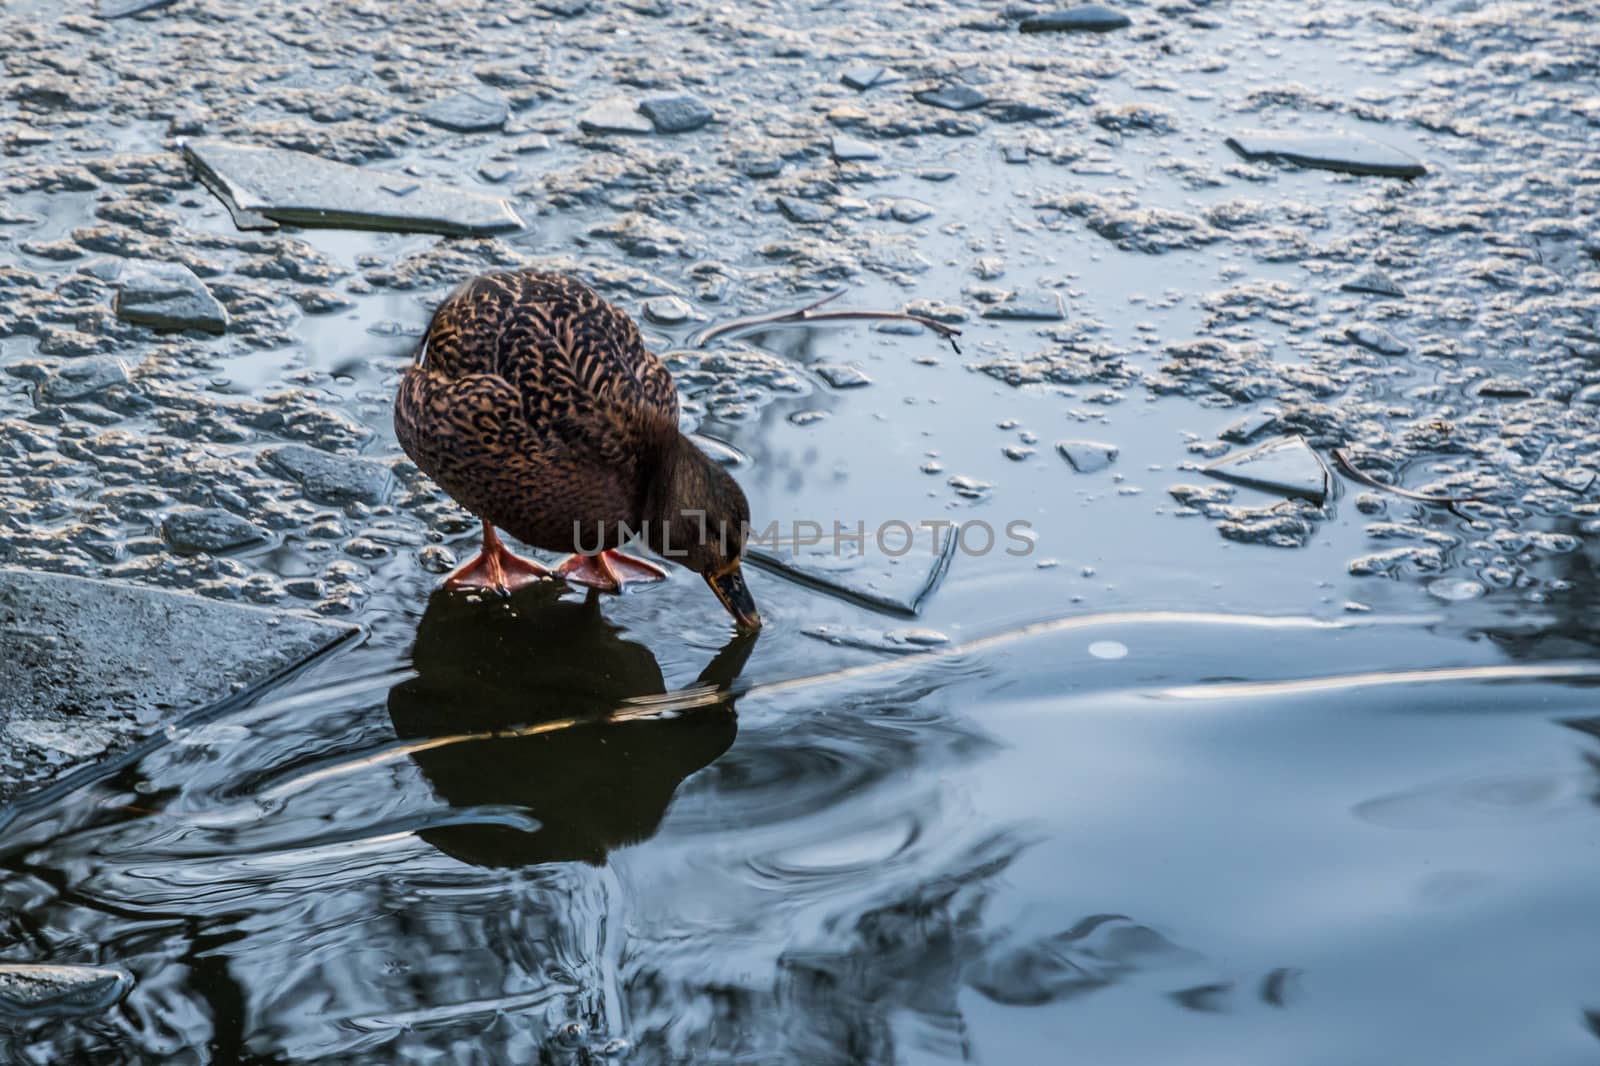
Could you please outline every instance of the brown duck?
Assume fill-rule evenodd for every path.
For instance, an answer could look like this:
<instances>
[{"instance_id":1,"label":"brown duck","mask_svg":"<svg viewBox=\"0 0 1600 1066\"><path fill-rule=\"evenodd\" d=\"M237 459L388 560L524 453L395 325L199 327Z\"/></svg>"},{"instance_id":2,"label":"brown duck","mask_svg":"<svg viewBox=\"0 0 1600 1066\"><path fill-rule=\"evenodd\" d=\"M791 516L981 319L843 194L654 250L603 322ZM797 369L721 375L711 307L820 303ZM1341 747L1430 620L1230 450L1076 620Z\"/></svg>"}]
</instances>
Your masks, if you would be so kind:
<instances>
[{"instance_id":1,"label":"brown duck","mask_svg":"<svg viewBox=\"0 0 1600 1066\"><path fill-rule=\"evenodd\" d=\"M570 582L608 591L666 576L661 567L616 551L633 530L650 550L700 573L741 627L759 628L759 612L739 570L749 512L746 498L732 478L679 431L676 389L668 370L644 345L635 323L587 286L569 277L532 272L502 272L475 278L456 289L435 312L424 341L396 396L395 427L400 444L413 461L483 524L483 551L448 577L446 587L508 591L551 576L551 570L509 552L494 533L497 526L534 548L576 552L554 571Z\"/></svg>"}]
</instances>

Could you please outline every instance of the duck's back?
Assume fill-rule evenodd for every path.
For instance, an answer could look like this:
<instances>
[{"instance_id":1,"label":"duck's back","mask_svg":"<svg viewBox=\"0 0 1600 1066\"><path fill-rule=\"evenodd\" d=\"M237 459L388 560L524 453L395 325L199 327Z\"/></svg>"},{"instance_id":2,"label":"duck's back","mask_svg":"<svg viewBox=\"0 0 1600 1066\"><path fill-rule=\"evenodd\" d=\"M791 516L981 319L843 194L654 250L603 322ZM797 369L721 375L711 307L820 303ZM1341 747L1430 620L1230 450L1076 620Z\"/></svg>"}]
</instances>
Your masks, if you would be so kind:
<instances>
[{"instance_id":1,"label":"duck's back","mask_svg":"<svg viewBox=\"0 0 1600 1066\"><path fill-rule=\"evenodd\" d=\"M593 523L634 522L660 445L677 430L677 396L668 370L646 349L635 323L583 283L563 276L524 271L484 275L462 285L438 307L414 366L409 369L396 402L396 435L411 458L464 506L529 543L559 551L572 547L573 521L585 523L585 544L592 543Z\"/></svg>"},{"instance_id":2,"label":"duck's back","mask_svg":"<svg viewBox=\"0 0 1600 1066\"><path fill-rule=\"evenodd\" d=\"M676 394L669 372L645 347L635 323L583 282L561 275L526 272L507 272L480 276L458 287L436 310L419 364L454 378L476 373L500 375L527 397L537 397L555 418L567 417L591 406L677 420Z\"/></svg>"}]
</instances>

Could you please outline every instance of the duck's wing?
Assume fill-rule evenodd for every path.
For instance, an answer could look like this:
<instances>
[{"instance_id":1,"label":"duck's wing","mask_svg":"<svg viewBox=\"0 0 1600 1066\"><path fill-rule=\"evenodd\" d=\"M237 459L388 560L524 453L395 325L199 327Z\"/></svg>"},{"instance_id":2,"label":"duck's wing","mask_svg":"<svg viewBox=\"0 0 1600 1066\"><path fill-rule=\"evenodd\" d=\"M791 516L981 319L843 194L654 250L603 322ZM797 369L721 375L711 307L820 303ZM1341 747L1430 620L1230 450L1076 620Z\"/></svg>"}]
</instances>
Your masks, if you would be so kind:
<instances>
[{"instance_id":1,"label":"duck's wing","mask_svg":"<svg viewBox=\"0 0 1600 1066\"><path fill-rule=\"evenodd\" d=\"M634 322L583 283L564 276L523 272L493 274L474 279L451 295L436 314L419 361L447 377L489 373L508 382L519 395L525 417L539 437L552 435L570 449L590 453L607 465L631 466L636 457L657 441L664 428L677 426L677 394L669 371L646 347Z\"/></svg>"},{"instance_id":2,"label":"duck's wing","mask_svg":"<svg viewBox=\"0 0 1600 1066\"><path fill-rule=\"evenodd\" d=\"M611 530L619 522L635 522L632 465L610 466L597 462L590 450L573 448L549 423L525 418L523 396L498 374L470 373L450 378L423 365L407 371L396 398L396 434L407 455L466 509L501 526L529 544L554 550L571 550L578 521L586 531L598 525Z\"/></svg>"}]
</instances>

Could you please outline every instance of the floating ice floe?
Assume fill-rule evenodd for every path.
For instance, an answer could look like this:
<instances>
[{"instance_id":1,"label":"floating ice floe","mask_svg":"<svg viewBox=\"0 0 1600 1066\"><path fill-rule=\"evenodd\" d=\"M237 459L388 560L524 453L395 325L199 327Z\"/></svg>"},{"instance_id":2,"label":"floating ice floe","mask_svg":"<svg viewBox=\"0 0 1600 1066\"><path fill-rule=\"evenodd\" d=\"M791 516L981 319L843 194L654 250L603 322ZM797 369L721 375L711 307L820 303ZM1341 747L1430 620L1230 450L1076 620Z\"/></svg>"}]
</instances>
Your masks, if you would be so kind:
<instances>
[{"instance_id":1,"label":"floating ice floe","mask_svg":"<svg viewBox=\"0 0 1600 1066\"><path fill-rule=\"evenodd\" d=\"M306 498L326 504L341 505L353 502L380 504L387 495L393 476L392 470L384 464L373 460L330 453L308 445L295 443L269 448L262 453L261 461L264 466L299 484Z\"/></svg>"},{"instance_id":2,"label":"floating ice floe","mask_svg":"<svg viewBox=\"0 0 1600 1066\"><path fill-rule=\"evenodd\" d=\"M1054 292L1041 292L1032 294L1016 294L1009 299L989 307L982 312L982 317L990 320L1013 321L1060 321L1065 318L1060 295Z\"/></svg>"},{"instance_id":3,"label":"floating ice floe","mask_svg":"<svg viewBox=\"0 0 1600 1066\"><path fill-rule=\"evenodd\" d=\"M0 692L0 803L8 803L27 790L64 783L72 773L102 759L122 755L184 717L263 684L358 632L355 627L309 618L294 612L242 606L184 593L28 570L0 569ZM0 980L0 1012L27 1001L27 974Z\"/></svg>"},{"instance_id":4,"label":"floating ice floe","mask_svg":"<svg viewBox=\"0 0 1600 1066\"><path fill-rule=\"evenodd\" d=\"M1351 292L1395 298L1400 298L1405 295L1403 290L1388 273L1376 267L1371 267L1343 281L1340 286L1341 290Z\"/></svg>"},{"instance_id":5,"label":"floating ice floe","mask_svg":"<svg viewBox=\"0 0 1600 1066\"><path fill-rule=\"evenodd\" d=\"M132 978L121 970L95 966L9 963L0 965L0 1015L14 1018L69 1017L102 1013L120 1001L134 984Z\"/></svg>"},{"instance_id":6,"label":"floating ice floe","mask_svg":"<svg viewBox=\"0 0 1600 1066\"><path fill-rule=\"evenodd\" d=\"M126 263L114 277L119 288L113 302L115 313L123 320L157 329L196 329L214 333L225 332L227 324L227 312L192 270L180 263Z\"/></svg>"},{"instance_id":7,"label":"floating ice floe","mask_svg":"<svg viewBox=\"0 0 1600 1066\"><path fill-rule=\"evenodd\" d=\"M1323 462L1301 436L1289 436L1270 441L1249 450L1224 457L1202 468L1207 475L1237 484L1294 497L1301 497L1320 504L1329 492L1329 474Z\"/></svg>"},{"instance_id":8,"label":"floating ice floe","mask_svg":"<svg viewBox=\"0 0 1600 1066\"><path fill-rule=\"evenodd\" d=\"M456 132L479 132L502 129L511 113L507 102L501 95L484 92L460 92L434 100L420 108L419 113L428 123Z\"/></svg>"},{"instance_id":9,"label":"floating ice floe","mask_svg":"<svg viewBox=\"0 0 1600 1066\"><path fill-rule=\"evenodd\" d=\"M298 151L231 144L217 139L191 139L182 144L183 153L204 183L226 204L240 229L271 229L280 224L435 233L446 235L485 235L520 229L525 225L506 200L449 186L336 162Z\"/></svg>"},{"instance_id":10,"label":"floating ice floe","mask_svg":"<svg viewBox=\"0 0 1600 1066\"><path fill-rule=\"evenodd\" d=\"M107 20L129 17L143 12L152 11L169 6L177 0L99 0L95 13L96 17Z\"/></svg>"},{"instance_id":11,"label":"floating ice floe","mask_svg":"<svg viewBox=\"0 0 1600 1066\"><path fill-rule=\"evenodd\" d=\"M1081 440L1063 440L1056 443L1057 452L1079 473L1093 473L1107 468L1115 461L1119 454L1119 450L1116 446L1100 442Z\"/></svg>"},{"instance_id":12,"label":"floating ice floe","mask_svg":"<svg viewBox=\"0 0 1600 1066\"><path fill-rule=\"evenodd\" d=\"M603 100L593 105L579 115L577 120L580 130L592 134L649 134L655 128L650 118L641 113L634 102L625 98L619 97Z\"/></svg>"},{"instance_id":13,"label":"floating ice floe","mask_svg":"<svg viewBox=\"0 0 1600 1066\"><path fill-rule=\"evenodd\" d=\"M837 552L832 538L827 536L817 545L792 544L784 539L770 546L747 545L746 558L755 566L787 577L816 590L888 614L910 618L917 616L925 599L939 586L958 547L958 534L948 525L935 534L937 551L927 552L926 531L908 531L888 537L882 542L872 529L859 541ZM895 554L905 541L907 546L915 540L915 549Z\"/></svg>"},{"instance_id":14,"label":"floating ice floe","mask_svg":"<svg viewBox=\"0 0 1600 1066\"><path fill-rule=\"evenodd\" d=\"M1227 138L1226 144L1245 159L1284 162L1305 167L1337 171L1354 174L1406 178L1415 178L1426 174L1426 167L1414 157L1391 146L1361 135L1284 133L1269 131L1246 131Z\"/></svg>"},{"instance_id":15,"label":"floating ice floe","mask_svg":"<svg viewBox=\"0 0 1600 1066\"><path fill-rule=\"evenodd\" d=\"M1128 27L1132 23L1128 15L1101 5L1089 4L1063 10L1026 17L1018 24L1022 33L1074 32L1108 32Z\"/></svg>"}]
</instances>

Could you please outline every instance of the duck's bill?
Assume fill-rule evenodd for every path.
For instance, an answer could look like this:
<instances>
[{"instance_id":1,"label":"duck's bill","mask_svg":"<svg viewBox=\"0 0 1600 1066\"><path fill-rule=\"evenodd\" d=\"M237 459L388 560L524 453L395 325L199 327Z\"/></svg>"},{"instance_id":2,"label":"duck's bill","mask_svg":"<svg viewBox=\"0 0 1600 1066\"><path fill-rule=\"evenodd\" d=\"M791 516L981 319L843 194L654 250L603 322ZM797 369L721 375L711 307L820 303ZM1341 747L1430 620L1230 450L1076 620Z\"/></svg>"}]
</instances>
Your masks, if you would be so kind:
<instances>
[{"instance_id":1,"label":"duck's bill","mask_svg":"<svg viewBox=\"0 0 1600 1066\"><path fill-rule=\"evenodd\" d=\"M752 630L759 629L762 623L755 601L746 584L739 566L736 564L719 575L707 576L706 580L722 604L741 628Z\"/></svg>"}]
</instances>

